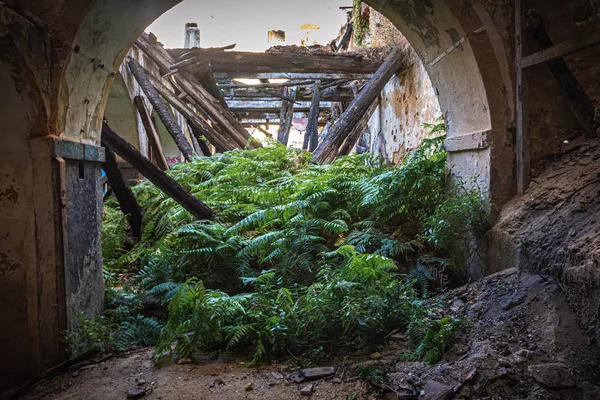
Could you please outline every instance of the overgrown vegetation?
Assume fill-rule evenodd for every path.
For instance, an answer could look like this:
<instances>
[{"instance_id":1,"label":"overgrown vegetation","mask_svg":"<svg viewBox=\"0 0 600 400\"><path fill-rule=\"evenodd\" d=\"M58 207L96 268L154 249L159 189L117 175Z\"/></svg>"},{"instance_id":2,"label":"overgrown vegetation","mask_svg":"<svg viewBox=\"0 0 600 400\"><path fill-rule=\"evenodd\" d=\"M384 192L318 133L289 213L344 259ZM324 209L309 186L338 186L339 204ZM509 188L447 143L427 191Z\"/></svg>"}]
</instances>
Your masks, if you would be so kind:
<instances>
[{"instance_id":1,"label":"overgrown vegetation","mask_svg":"<svg viewBox=\"0 0 600 400\"><path fill-rule=\"evenodd\" d=\"M315 360L344 349L368 349L379 344L385 335L399 326L407 329L415 345L414 358L424 358L434 363L450 345L461 321L429 320L423 299L430 291L463 279L460 260L449 251L455 233L485 227L487 204L480 193L462 187L449 195L445 189L445 155L441 138L425 140L419 149L408 154L401 167L391 167L375 155L355 155L341 158L329 166L313 165L310 154L279 146L249 151L235 151L175 166L170 174L194 195L216 210L215 221L199 221L148 182L133 188L144 213L143 239L134 246L128 234L126 220L113 200L106 202L103 229L105 266L108 279L109 311L94 321L86 321L69 337L74 353L119 349L135 344L156 344L156 354L173 353L180 357L192 357L200 351L229 351L249 355L256 363L268 357L286 356Z\"/></svg>"},{"instance_id":2,"label":"overgrown vegetation","mask_svg":"<svg viewBox=\"0 0 600 400\"><path fill-rule=\"evenodd\" d=\"M363 7L362 9L363 1L361 0L353 0L353 21L354 41L356 46L362 46L366 44L367 35L368 35L370 27L370 22L369 18L364 18L363 15Z\"/></svg>"}]
</instances>

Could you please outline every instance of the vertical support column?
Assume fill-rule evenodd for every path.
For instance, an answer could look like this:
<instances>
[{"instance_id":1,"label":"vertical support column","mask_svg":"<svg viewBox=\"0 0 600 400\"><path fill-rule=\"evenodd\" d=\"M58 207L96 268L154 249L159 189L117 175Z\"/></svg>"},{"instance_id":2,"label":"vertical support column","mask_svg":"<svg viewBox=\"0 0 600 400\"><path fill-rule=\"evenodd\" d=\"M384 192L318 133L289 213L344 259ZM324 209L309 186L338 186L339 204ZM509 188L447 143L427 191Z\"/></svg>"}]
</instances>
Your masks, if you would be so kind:
<instances>
[{"instance_id":1,"label":"vertical support column","mask_svg":"<svg viewBox=\"0 0 600 400\"><path fill-rule=\"evenodd\" d=\"M528 188L530 177L530 164L529 141L528 133L526 128L525 107L524 101L525 97L526 86L524 71L522 67L523 47L523 0L515 0L515 56L516 88L515 92L516 128L516 144L517 176L517 191L519 195L523 195Z\"/></svg>"}]
</instances>

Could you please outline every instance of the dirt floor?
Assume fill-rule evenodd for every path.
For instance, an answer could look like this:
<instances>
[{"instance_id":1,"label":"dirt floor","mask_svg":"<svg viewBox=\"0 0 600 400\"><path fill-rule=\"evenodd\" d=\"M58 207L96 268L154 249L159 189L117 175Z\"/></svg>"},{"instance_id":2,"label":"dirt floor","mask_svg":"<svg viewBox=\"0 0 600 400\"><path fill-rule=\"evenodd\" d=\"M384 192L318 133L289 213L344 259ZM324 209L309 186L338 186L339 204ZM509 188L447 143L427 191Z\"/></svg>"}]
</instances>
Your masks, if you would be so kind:
<instances>
[{"instance_id":1,"label":"dirt floor","mask_svg":"<svg viewBox=\"0 0 600 400\"><path fill-rule=\"evenodd\" d=\"M310 383L314 384L313 399L566 399L589 400L600 399L600 353L596 344L578 327L573 314L559 288L553 280L513 270L505 271L468 286L457 289L438 298L446 302L449 311L439 310L439 317L450 314L467 316L472 325L461 334L457 343L441 362L431 366L421 362L398 362L398 355L405 351L408 345L400 334L380 349L381 359L373 359L368 355L352 357L352 361L340 360L333 363L337 370L334 376L312 382L290 383L285 379L296 370L290 366L269 364L256 368L249 368L238 361L227 363L207 363L203 365L169 365L157 370L151 360L152 349L146 349L111 358L101 363L87 366L39 383L23 399L126 399L129 392L145 390L140 395L147 399L306 399L300 391ZM357 365L369 365L386 370L388 379L386 385L375 385L357 378L355 373Z\"/></svg>"}]
</instances>

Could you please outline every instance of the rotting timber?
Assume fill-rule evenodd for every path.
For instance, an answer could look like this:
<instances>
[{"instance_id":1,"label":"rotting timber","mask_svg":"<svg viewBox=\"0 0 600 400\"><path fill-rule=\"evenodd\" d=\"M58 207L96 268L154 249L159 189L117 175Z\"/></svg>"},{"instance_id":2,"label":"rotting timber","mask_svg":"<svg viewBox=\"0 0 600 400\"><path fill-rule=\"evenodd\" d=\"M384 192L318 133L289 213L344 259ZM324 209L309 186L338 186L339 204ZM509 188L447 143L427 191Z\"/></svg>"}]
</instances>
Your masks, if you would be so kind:
<instances>
[{"instance_id":1,"label":"rotting timber","mask_svg":"<svg viewBox=\"0 0 600 400\"><path fill-rule=\"evenodd\" d=\"M183 115L189 126L194 139L206 147L200 152L208 156L206 145L211 144L219 153L239 148L256 148L262 146L248 134L247 128L268 124L270 120L279 120L278 142L287 145L293 117L299 112L309 116L304 148L314 151L320 163L329 163L339 156L349 154L367 128L367 123L377 105L376 98L391 77L405 65L405 58L401 48L394 49L386 61L368 60L360 53L344 53L280 47L264 53L247 53L231 51L235 46L211 49L164 49L152 34L144 34L136 41L136 47L157 64L162 79L151 74L131 60L130 67L142 81L145 88ZM250 76L277 76L303 75L311 79L295 79L285 82L272 82L262 78L260 84L247 84L233 80ZM350 104L339 118L325 117L342 103ZM195 147L187 141L189 149L178 140L178 147L192 151ZM318 129L326 125L330 127L319 135Z\"/></svg>"}]
</instances>

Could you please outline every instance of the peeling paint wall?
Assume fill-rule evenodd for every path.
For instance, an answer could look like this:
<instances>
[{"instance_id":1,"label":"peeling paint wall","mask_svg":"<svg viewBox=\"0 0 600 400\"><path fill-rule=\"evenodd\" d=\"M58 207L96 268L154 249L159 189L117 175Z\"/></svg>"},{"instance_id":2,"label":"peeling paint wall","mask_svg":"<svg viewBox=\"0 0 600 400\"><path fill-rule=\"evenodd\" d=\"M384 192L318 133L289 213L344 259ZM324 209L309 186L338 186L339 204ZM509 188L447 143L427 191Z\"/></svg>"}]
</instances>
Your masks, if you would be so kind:
<instances>
[{"instance_id":1,"label":"peeling paint wall","mask_svg":"<svg viewBox=\"0 0 600 400\"><path fill-rule=\"evenodd\" d=\"M388 160L399 165L408 151L416 149L424 138L430 137L431 128L426 128L424 124L435 124L442 114L435 89L428 74L419 58L413 54L414 62L410 67L390 80L382 92L379 99L379 105L370 120L369 125L370 136L368 142L370 151L380 153ZM370 24L370 40L372 46L407 45L407 41L397 28L392 25L390 21L377 12L372 10Z\"/></svg>"}]
</instances>

